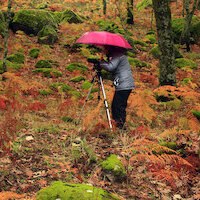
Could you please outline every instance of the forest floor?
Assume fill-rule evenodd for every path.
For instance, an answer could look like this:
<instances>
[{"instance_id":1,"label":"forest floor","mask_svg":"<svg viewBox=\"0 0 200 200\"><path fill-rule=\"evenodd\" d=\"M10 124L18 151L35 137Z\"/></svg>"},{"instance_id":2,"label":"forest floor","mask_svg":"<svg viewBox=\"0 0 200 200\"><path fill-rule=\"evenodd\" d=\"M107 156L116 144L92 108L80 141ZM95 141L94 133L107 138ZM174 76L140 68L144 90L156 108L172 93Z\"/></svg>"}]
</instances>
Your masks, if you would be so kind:
<instances>
[{"instance_id":1,"label":"forest floor","mask_svg":"<svg viewBox=\"0 0 200 200\"><path fill-rule=\"evenodd\" d=\"M87 102L79 125L74 124L78 117L89 90L82 89L82 82L74 83L68 81L73 77L83 74L78 70L73 72L66 70L67 64L80 62L90 68L83 75L90 82L95 74L92 64L87 62L88 51L84 49L79 52L72 52L62 44L69 43L73 44L84 32L97 30L98 26L94 22L100 20L112 20L121 26L121 22L117 17L118 11L113 1L108 2L107 15L103 17L101 1L86 2L82 1L67 1L52 4L49 8L53 10L62 10L68 8L91 18L82 24L62 24L59 28L59 41L52 45L42 45L37 43L37 38L26 35L20 32L14 34L11 30L8 42L9 54L23 51L26 59L22 69L7 74L6 83L0 82L0 90L6 93L5 98L15 97L9 110L0 110L2 118L1 128L11 134L6 137L11 141L7 153L0 149L0 200L17 199L35 199L39 190L48 186L54 181L60 180L64 182L85 183L104 189L123 200L140 199L159 199L163 200L178 199L184 199L191 200L200 199L200 174L198 153L199 149L199 122L191 112L192 109L199 109L200 85L200 44L191 45L191 52L186 52L184 46L180 46L179 50L184 56L196 62L198 67L194 69L177 69L177 78L178 88L168 87L162 89L158 88L158 72L159 60L154 58L149 52L155 44L149 44L145 49L137 46L136 58L151 65L149 70L135 66L132 66L136 87L129 99L127 110L127 131L114 129L112 133L109 128L103 99L98 102L97 93L93 93L93 98ZM132 39L146 41L145 36L151 28L151 8L144 9L139 12L134 7L134 25L125 27L133 34ZM111 154L118 155L126 170L127 176L125 181L117 182L103 172L100 164L101 160L105 160ZM47 78L40 75L33 75L32 70L39 59L53 60L60 64L54 67L62 73L62 77ZM59 90L47 95L38 94L39 89L49 89L49 85L56 82L65 83L81 93L81 98ZM156 102L155 91L181 97L177 103ZM104 84L108 102L110 107L114 91L111 80L104 80ZM172 142L176 144L175 154L163 154L158 152L171 150L160 147L161 142ZM182 5L175 2L171 4L173 17L182 17ZM29 57L29 50L37 46L40 50L39 58L35 59ZM30 8L31 2L16 1L16 10L21 7ZM122 19L125 19L126 11L123 1L120 6ZM74 121L64 122L61 117L67 116ZM24 93L24 89L32 91L28 95ZM0 37L0 48L5 41ZM0 51L0 59L3 59L3 51ZM16 129L16 134L12 139L12 134ZM191 80L184 84L183 79ZM155 31L155 20L152 25ZM199 11L196 15L200 17ZM5 5L1 5L4 10Z\"/></svg>"}]
</instances>

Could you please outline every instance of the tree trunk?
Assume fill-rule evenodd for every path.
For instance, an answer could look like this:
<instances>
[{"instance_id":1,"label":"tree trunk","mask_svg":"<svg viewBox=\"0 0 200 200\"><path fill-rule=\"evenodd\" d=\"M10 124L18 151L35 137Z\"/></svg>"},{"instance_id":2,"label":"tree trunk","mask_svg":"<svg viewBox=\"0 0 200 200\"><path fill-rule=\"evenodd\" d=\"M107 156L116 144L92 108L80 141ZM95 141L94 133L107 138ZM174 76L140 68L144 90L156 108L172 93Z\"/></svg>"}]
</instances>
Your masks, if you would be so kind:
<instances>
[{"instance_id":1,"label":"tree trunk","mask_svg":"<svg viewBox=\"0 0 200 200\"><path fill-rule=\"evenodd\" d=\"M127 0L127 24L134 24L133 15L133 0Z\"/></svg>"},{"instance_id":2,"label":"tree trunk","mask_svg":"<svg viewBox=\"0 0 200 200\"><path fill-rule=\"evenodd\" d=\"M154 12L155 14L156 23L158 39L158 43L161 54L160 59L159 85L176 85L176 70L174 64L174 46L172 34L171 21L171 11L169 5L169 0L152 0Z\"/></svg>"},{"instance_id":3,"label":"tree trunk","mask_svg":"<svg viewBox=\"0 0 200 200\"><path fill-rule=\"evenodd\" d=\"M184 0L183 4L184 6L184 8L183 8L186 12L185 20L184 22L184 26L181 36L181 42L182 44L186 44L186 47L187 51L190 51L190 30L193 14L194 16L194 12L197 6L197 0L194 1L191 12L190 13L189 3L190 5L190 0Z\"/></svg>"},{"instance_id":4,"label":"tree trunk","mask_svg":"<svg viewBox=\"0 0 200 200\"><path fill-rule=\"evenodd\" d=\"M10 13L11 9L11 2L12 4L11 0L8 0L8 8L6 16L6 27L4 41L4 49L3 64L3 71L6 72L7 72L6 60L8 51L8 47L7 42L8 44L9 31L9 27L10 19L11 11Z\"/></svg>"},{"instance_id":5,"label":"tree trunk","mask_svg":"<svg viewBox=\"0 0 200 200\"><path fill-rule=\"evenodd\" d=\"M106 15L107 5L107 4L106 0L103 0L103 14Z\"/></svg>"}]
</instances>

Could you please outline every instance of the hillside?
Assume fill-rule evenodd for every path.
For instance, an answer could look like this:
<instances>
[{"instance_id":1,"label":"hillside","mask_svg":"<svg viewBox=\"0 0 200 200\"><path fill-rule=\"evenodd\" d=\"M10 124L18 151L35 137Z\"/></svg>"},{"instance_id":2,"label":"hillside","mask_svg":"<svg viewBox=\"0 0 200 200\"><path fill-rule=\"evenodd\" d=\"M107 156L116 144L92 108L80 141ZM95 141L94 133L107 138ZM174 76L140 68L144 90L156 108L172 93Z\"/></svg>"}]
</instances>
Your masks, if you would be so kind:
<instances>
[{"instance_id":1,"label":"hillside","mask_svg":"<svg viewBox=\"0 0 200 200\"><path fill-rule=\"evenodd\" d=\"M45 10L51 13L60 13L68 9L78 14L82 22L72 23L62 20L56 29L57 39L50 44L40 43L44 38L19 30L13 31L10 27L8 42L8 72L0 73L0 200L11 199L36 199L38 191L51 185L53 181L60 181L72 183L83 183L104 189L120 199L126 200L137 199L160 199L164 200L173 199L200 199L199 143L200 129L200 42L191 45L191 51L187 53L185 45L176 44L177 50L185 59L180 67L177 61L177 87L169 86L159 87L159 60L151 50L158 45L154 18L152 22L152 10L151 6L139 11L135 8L139 0L134 1L134 25L127 25L123 22L126 18L126 1L108 1L106 15L103 14L103 6L101 0L86 1L82 0L48 1L25 1L17 0L12 3L12 11L16 13L23 9L27 10L32 9ZM121 32L125 36L129 36L128 40L133 42L134 50L128 53L128 57L135 81L136 87L129 97L127 111L127 130L119 130L115 128L111 131L108 124L102 93L100 102L97 100L98 92L97 82L84 109L79 125L74 124L78 119L91 85L90 83L97 71L93 70L93 64L87 62L87 58L91 56L101 57L102 47L75 44L76 40L87 31L94 31L98 30L109 30ZM111 174L102 170L102 161L106 160L112 154L117 155L124 167L126 176L119 180ZM104 85L109 107L114 93L114 88L108 74L104 74ZM182 2L171 2L172 15L173 19L182 18ZM4 38L0 35L0 67L2 63L4 52ZM0 0L0 11L7 11L7 1ZM13 55L17 55L18 59L21 55L22 61L13 61ZM196 9L194 16L200 18L200 10ZM41 70L42 63L50 68Z\"/></svg>"}]
</instances>

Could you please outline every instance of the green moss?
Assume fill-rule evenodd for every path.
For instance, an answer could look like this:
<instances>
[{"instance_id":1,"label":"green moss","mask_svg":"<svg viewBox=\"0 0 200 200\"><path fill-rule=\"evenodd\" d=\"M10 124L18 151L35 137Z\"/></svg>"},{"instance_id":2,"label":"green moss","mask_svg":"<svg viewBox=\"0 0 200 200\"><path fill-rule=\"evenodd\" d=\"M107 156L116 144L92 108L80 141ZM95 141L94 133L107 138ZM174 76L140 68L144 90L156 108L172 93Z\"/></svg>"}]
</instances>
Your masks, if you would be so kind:
<instances>
[{"instance_id":1,"label":"green moss","mask_svg":"<svg viewBox=\"0 0 200 200\"><path fill-rule=\"evenodd\" d=\"M81 17L76 13L69 9L66 9L62 14L61 18L61 22L76 23L76 24L79 23L83 23L83 21Z\"/></svg>"},{"instance_id":2,"label":"green moss","mask_svg":"<svg viewBox=\"0 0 200 200\"><path fill-rule=\"evenodd\" d=\"M88 70L88 67L82 64L78 63L73 63L69 64L66 68L68 71L72 72L77 69L81 71L83 72L81 73L83 73Z\"/></svg>"},{"instance_id":3,"label":"green moss","mask_svg":"<svg viewBox=\"0 0 200 200\"><path fill-rule=\"evenodd\" d=\"M35 68L52 68L52 66L49 62L49 61L41 59L42 60L38 60L37 64L36 62Z\"/></svg>"},{"instance_id":4,"label":"green moss","mask_svg":"<svg viewBox=\"0 0 200 200\"><path fill-rule=\"evenodd\" d=\"M72 118L68 116L62 116L61 119L62 121L67 122L73 122L73 118Z\"/></svg>"},{"instance_id":5,"label":"green moss","mask_svg":"<svg viewBox=\"0 0 200 200\"><path fill-rule=\"evenodd\" d=\"M22 64L24 63L25 59L25 58L24 54L20 53L14 53L16 54L9 55L7 58L7 60L13 63Z\"/></svg>"},{"instance_id":6,"label":"green moss","mask_svg":"<svg viewBox=\"0 0 200 200\"><path fill-rule=\"evenodd\" d=\"M45 133L56 134L60 132L61 131L57 128L52 126L41 126L43 127L39 127L35 129L35 132L38 133L44 133L47 132Z\"/></svg>"},{"instance_id":7,"label":"green moss","mask_svg":"<svg viewBox=\"0 0 200 200\"><path fill-rule=\"evenodd\" d=\"M154 58L159 59L161 55L161 53L159 49L159 46L157 45L155 46L151 49L149 53L153 55ZM183 58L183 56L179 51L177 47L175 45L175 58Z\"/></svg>"},{"instance_id":8,"label":"green moss","mask_svg":"<svg viewBox=\"0 0 200 200\"><path fill-rule=\"evenodd\" d=\"M97 200L95 199L102 200L119 200L118 198L108 193L104 190L91 186L82 184L63 183L60 181L55 181L57 182L53 182L51 186L43 189L38 192L36 199L39 200L53 200L57 199L68 200Z\"/></svg>"},{"instance_id":9,"label":"green moss","mask_svg":"<svg viewBox=\"0 0 200 200\"><path fill-rule=\"evenodd\" d=\"M48 44L50 45L55 43L58 39L58 37L55 29L54 28L54 27L47 25L48 26L44 26L41 31L40 30L37 36L38 36L38 43L43 44Z\"/></svg>"},{"instance_id":10,"label":"green moss","mask_svg":"<svg viewBox=\"0 0 200 200\"><path fill-rule=\"evenodd\" d=\"M166 102L166 105L169 110L176 110L180 109L180 108L182 104L182 102L178 99L176 97L176 99Z\"/></svg>"},{"instance_id":11,"label":"green moss","mask_svg":"<svg viewBox=\"0 0 200 200\"><path fill-rule=\"evenodd\" d=\"M199 111L192 109L191 111L196 118L200 121L200 109Z\"/></svg>"},{"instance_id":12,"label":"green moss","mask_svg":"<svg viewBox=\"0 0 200 200\"><path fill-rule=\"evenodd\" d=\"M92 84L92 83L87 80L82 84L82 89L86 89L86 90L91 88Z\"/></svg>"},{"instance_id":13,"label":"green moss","mask_svg":"<svg viewBox=\"0 0 200 200\"><path fill-rule=\"evenodd\" d=\"M138 40L133 40L133 44L135 45L139 45L143 47L148 47L149 46L146 42Z\"/></svg>"},{"instance_id":14,"label":"green moss","mask_svg":"<svg viewBox=\"0 0 200 200\"><path fill-rule=\"evenodd\" d=\"M112 156L111 154L111 156L106 159L108 160L103 161L101 164L101 165L103 169L103 170L111 172L115 177L123 178L126 174L125 168L124 167L122 163L118 158L117 156L113 154Z\"/></svg>"},{"instance_id":15,"label":"green moss","mask_svg":"<svg viewBox=\"0 0 200 200\"><path fill-rule=\"evenodd\" d=\"M29 53L29 56L33 58L37 58L39 55L40 49L36 47L35 47L31 49Z\"/></svg>"},{"instance_id":16,"label":"green moss","mask_svg":"<svg viewBox=\"0 0 200 200\"><path fill-rule=\"evenodd\" d=\"M68 85L64 83L52 83L51 85L50 83L50 87L49 85L50 89L54 90L58 90L58 86L59 87L63 90L62 91L66 92L67 91L71 91L74 89Z\"/></svg>"},{"instance_id":17,"label":"green moss","mask_svg":"<svg viewBox=\"0 0 200 200\"><path fill-rule=\"evenodd\" d=\"M193 61L189 59L181 58L179 58L175 60L175 66L181 69L182 68L187 67L191 67L189 68L193 69L197 68L197 64Z\"/></svg>"},{"instance_id":18,"label":"green moss","mask_svg":"<svg viewBox=\"0 0 200 200\"><path fill-rule=\"evenodd\" d=\"M80 92L76 91L69 91L69 94L71 94L76 97L79 98L83 97L82 96L82 94Z\"/></svg>"},{"instance_id":19,"label":"green moss","mask_svg":"<svg viewBox=\"0 0 200 200\"><path fill-rule=\"evenodd\" d=\"M38 74L41 73L46 77L50 78L54 77L58 77L62 76L62 72L59 71L55 69L47 68L38 68L32 71L34 74Z\"/></svg>"},{"instance_id":20,"label":"green moss","mask_svg":"<svg viewBox=\"0 0 200 200\"><path fill-rule=\"evenodd\" d=\"M15 33L17 30L21 30L23 31L27 34L32 34L37 35L40 30L42 30L42 28L48 24L48 25L54 27L52 28L57 29L58 27L58 25L56 21L51 13L45 10L31 9L23 9L19 11L15 14L15 15L12 22L12 28L14 31Z\"/></svg>"},{"instance_id":21,"label":"green moss","mask_svg":"<svg viewBox=\"0 0 200 200\"><path fill-rule=\"evenodd\" d=\"M75 77L70 79L71 82L79 82L86 79L84 78L86 77L81 76L77 76Z\"/></svg>"},{"instance_id":22,"label":"green moss","mask_svg":"<svg viewBox=\"0 0 200 200\"><path fill-rule=\"evenodd\" d=\"M173 150L177 150L178 148L177 149L177 144L174 142L162 142L158 144L161 146L165 146Z\"/></svg>"},{"instance_id":23,"label":"green moss","mask_svg":"<svg viewBox=\"0 0 200 200\"><path fill-rule=\"evenodd\" d=\"M157 43L156 36L153 34L148 34L150 35L146 35L145 38L146 38L151 42L149 43L153 44Z\"/></svg>"},{"instance_id":24,"label":"green moss","mask_svg":"<svg viewBox=\"0 0 200 200\"><path fill-rule=\"evenodd\" d=\"M130 58L135 58L136 56L136 55L129 51L127 52L127 56L132 57Z\"/></svg>"},{"instance_id":25,"label":"green moss","mask_svg":"<svg viewBox=\"0 0 200 200\"><path fill-rule=\"evenodd\" d=\"M131 66L135 66L141 68L145 67L149 67L150 69L151 65L149 64L144 62L139 60L140 59L134 59L130 58L128 59Z\"/></svg>"},{"instance_id":26,"label":"green moss","mask_svg":"<svg viewBox=\"0 0 200 200\"><path fill-rule=\"evenodd\" d=\"M53 91L49 89L47 90L39 90L39 94L44 96L47 95L54 93L53 92Z\"/></svg>"},{"instance_id":27,"label":"green moss","mask_svg":"<svg viewBox=\"0 0 200 200\"><path fill-rule=\"evenodd\" d=\"M9 71L9 69L13 69L17 70L22 68L22 65L20 64L15 63L11 63L11 62L7 60L6 63L6 67ZM0 74L4 73L3 72L3 61L0 61Z\"/></svg>"}]
</instances>

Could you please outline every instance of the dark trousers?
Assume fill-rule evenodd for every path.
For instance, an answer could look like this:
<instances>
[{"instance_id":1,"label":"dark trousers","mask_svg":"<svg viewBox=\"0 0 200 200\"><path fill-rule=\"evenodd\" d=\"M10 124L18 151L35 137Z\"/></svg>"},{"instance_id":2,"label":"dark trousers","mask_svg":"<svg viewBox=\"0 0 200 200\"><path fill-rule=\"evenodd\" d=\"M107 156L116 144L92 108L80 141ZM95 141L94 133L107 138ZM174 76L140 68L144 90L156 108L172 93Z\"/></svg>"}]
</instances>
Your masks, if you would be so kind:
<instances>
[{"instance_id":1,"label":"dark trousers","mask_svg":"<svg viewBox=\"0 0 200 200\"><path fill-rule=\"evenodd\" d=\"M114 97L113 98L111 110L112 112L112 117L115 121L117 123L117 127L123 127L124 124L126 120L126 113L127 101L130 94L132 90L121 90L119 91L115 91Z\"/></svg>"}]
</instances>

